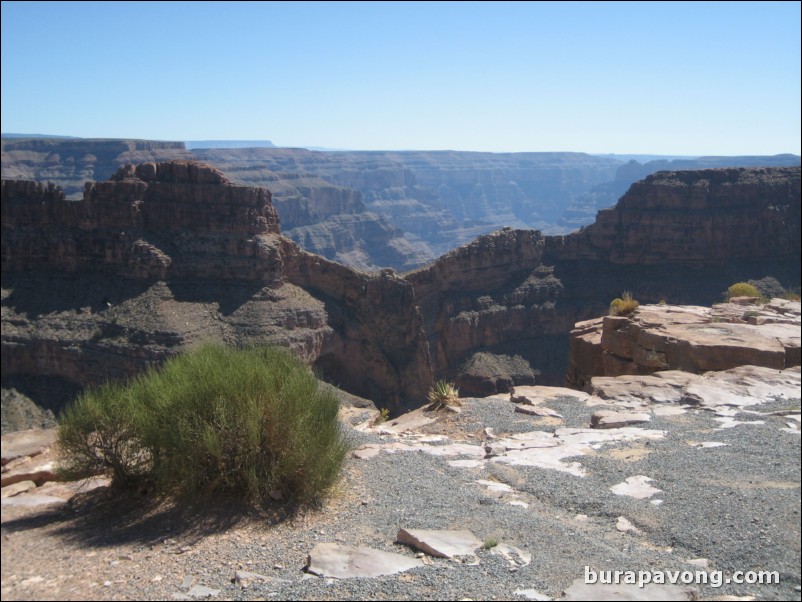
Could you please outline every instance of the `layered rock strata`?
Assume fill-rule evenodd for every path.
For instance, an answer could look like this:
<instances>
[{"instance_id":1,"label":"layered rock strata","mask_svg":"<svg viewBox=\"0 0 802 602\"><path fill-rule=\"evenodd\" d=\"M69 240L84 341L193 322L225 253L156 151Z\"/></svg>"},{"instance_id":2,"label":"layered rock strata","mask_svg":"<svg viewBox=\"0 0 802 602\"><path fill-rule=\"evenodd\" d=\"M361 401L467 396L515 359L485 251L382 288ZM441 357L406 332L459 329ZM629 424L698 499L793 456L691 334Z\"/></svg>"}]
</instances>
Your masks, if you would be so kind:
<instances>
[{"instance_id":1,"label":"layered rock strata","mask_svg":"<svg viewBox=\"0 0 802 602\"><path fill-rule=\"evenodd\" d=\"M780 167L776 168L733 168L678 172L658 172L632 185L616 206L599 212L595 223L571 235L551 238L550 251L562 260L601 261L615 264L648 266L672 264L695 268L726 264L734 261L766 258L775 261L783 259L800 261L800 167Z\"/></svg>"},{"instance_id":2,"label":"layered rock strata","mask_svg":"<svg viewBox=\"0 0 802 602\"><path fill-rule=\"evenodd\" d=\"M0 142L0 153L2 157L2 179L33 180L39 182L54 182L63 189L68 198L80 199L86 182L90 180L101 181L108 179L123 165L149 162L163 162L173 160L189 160L193 158L183 142L117 139L3 138Z\"/></svg>"},{"instance_id":3,"label":"layered rock strata","mask_svg":"<svg viewBox=\"0 0 802 602\"><path fill-rule=\"evenodd\" d=\"M759 366L780 371L800 365L800 303L776 299L765 305L721 304L711 307L655 305L642 306L629 316L607 316L578 324L572 332L567 380L572 387L583 388L596 376L646 375L669 370L677 370L694 374L702 374L709 371L723 371L742 366Z\"/></svg>"},{"instance_id":4,"label":"layered rock strata","mask_svg":"<svg viewBox=\"0 0 802 602\"><path fill-rule=\"evenodd\" d=\"M413 283L424 318L435 372L454 377L473 352L484 351L500 354L520 354L541 372L540 383L561 384L568 352L565 335L578 322L606 312L610 301L628 289L640 302L686 304L713 304L732 282L773 275L792 287L800 282L800 168L785 168L730 169L658 173L633 186L617 206L599 213L598 223L568 236L542 236L539 232L505 229L480 238L405 276Z\"/></svg>"},{"instance_id":5,"label":"layered rock strata","mask_svg":"<svg viewBox=\"0 0 802 602\"><path fill-rule=\"evenodd\" d=\"M422 404L432 375L421 320L409 283L391 273L363 274L305 252L280 235L278 218L268 190L233 185L217 170L191 161L123 167L109 182L87 183L83 201L68 202L57 189L20 181L2 181L3 375L44 375L82 384L131 375L205 339L232 344L270 343L290 346L332 381L392 409Z\"/></svg>"},{"instance_id":6,"label":"layered rock strata","mask_svg":"<svg viewBox=\"0 0 802 602\"><path fill-rule=\"evenodd\" d=\"M546 237L535 231L503 229L452 251L427 267L399 276L390 269L366 275L303 251L279 234L278 220L268 191L234 185L215 170L186 162L125 168L111 182L87 184L84 201L67 202L57 189L25 182L3 181L3 350L3 374L39 374L81 383L129 374L199 340L210 338L232 344L275 342L291 346L332 381L383 406L402 408L422 403L433 375L454 379L476 353L523 357L539 374L538 383L563 383L570 331L575 323L606 311L611 299L628 289L644 304L664 299L675 304L711 304L732 282L773 275L787 286L800 282L800 168L660 173L635 186L615 209L601 213L599 223L567 237ZM585 373L602 374L594 363Z\"/></svg>"}]
</instances>

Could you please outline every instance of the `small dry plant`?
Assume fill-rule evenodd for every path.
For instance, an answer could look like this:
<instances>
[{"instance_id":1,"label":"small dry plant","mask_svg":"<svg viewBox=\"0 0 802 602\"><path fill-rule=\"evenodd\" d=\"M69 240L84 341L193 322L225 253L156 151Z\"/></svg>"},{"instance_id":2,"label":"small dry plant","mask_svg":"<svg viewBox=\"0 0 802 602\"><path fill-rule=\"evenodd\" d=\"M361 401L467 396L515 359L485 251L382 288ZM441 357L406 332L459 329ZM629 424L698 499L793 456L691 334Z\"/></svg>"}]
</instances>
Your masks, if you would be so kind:
<instances>
[{"instance_id":1,"label":"small dry plant","mask_svg":"<svg viewBox=\"0 0 802 602\"><path fill-rule=\"evenodd\" d=\"M631 314L639 307L639 302L633 298L631 292L627 291L624 291L621 298L617 298L612 301L610 305L610 315L617 316L623 316Z\"/></svg>"},{"instance_id":2,"label":"small dry plant","mask_svg":"<svg viewBox=\"0 0 802 602\"><path fill-rule=\"evenodd\" d=\"M459 392L452 383L444 380L439 380L433 384L428 393L428 399L430 403L429 409L436 410L448 406L457 406L461 405L459 398Z\"/></svg>"}]
</instances>

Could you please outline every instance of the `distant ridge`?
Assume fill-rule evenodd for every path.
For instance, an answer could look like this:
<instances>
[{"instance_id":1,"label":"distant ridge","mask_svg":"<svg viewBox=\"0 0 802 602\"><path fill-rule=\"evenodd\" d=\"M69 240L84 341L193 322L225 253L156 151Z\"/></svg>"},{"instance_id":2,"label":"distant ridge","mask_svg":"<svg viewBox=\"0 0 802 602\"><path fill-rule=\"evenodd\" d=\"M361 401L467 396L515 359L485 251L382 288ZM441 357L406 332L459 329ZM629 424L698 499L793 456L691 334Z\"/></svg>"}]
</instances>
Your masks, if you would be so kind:
<instances>
[{"instance_id":1,"label":"distant ridge","mask_svg":"<svg viewBox=\"0 0 802 602\"><path fill-rule=\"evenodd\" d=\"M31 134L9 133L0 133L0 138L17 139L37 138L58 139L79 139L79 137L71 136L52 135L40 134Z\"/></svg>"},{"instance_id":2,"label":"distant ridge","mask_svg":"<svg viewBox=\"0 0 802 602\"><path fill-rule=\"evenodd\" d=\"M270 140L195 140L193 141L184 141L188 150L204 148L203 149L223 148L227 149L232 148L277 148Z\"/></svg>"}]
</instances>

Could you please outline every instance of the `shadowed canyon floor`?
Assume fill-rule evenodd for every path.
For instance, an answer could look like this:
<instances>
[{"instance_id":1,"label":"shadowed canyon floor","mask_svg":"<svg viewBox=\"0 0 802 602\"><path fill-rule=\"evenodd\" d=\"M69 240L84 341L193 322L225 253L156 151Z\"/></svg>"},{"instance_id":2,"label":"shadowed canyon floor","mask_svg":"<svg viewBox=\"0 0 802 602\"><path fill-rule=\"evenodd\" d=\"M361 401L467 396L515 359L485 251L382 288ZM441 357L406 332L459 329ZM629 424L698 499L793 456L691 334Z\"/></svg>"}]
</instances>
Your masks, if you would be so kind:
<instances>
[{"instance_id":1,"label":"shadowed canyon floor","mask_svg":"<svg viewBox=\"0 0 802 602\"><path fill-rule=\"evenodd\" d=\"M583 591L584 571L689 571L732 578L735 571L777 571L779 584L681 584L673 589L640 590L636 585L623 586L623 596L646 595L648 599L718 599L722 595L747 596L739 599L799 599L800 571L800 368L773 372L773 387L755 388L755 367L706 374L712 392L723 384L740 396L733 403L714 397L694 404L657 400L661 395L637 396L642 384L621 376L617 398L602 399L611 378L602 378L593 394L549 387L518 387L513 404L509 395L464 400L460 409L420 410L375 426L376 410L346 407L341 414L356 446L337 492L322 509L286 519L269 509L263 514L233 512L227 503L200 508L177 508L145 498L123 503L107 500L102 487L50 505L24 505L33 495L69 498L71 485L51 483L3 500L2 599L552 599L607 595L598 583ZM645 415L637 424L590 429L595 416L635 412ZM431 551L454 535L458 531L463 549L448 559ZM363 570L369 558L372 577L350 577L352 571ZM425 553L397 541L420 541ZM4 462L11 456L5 437Z\"/></svg>"}]
</instances>

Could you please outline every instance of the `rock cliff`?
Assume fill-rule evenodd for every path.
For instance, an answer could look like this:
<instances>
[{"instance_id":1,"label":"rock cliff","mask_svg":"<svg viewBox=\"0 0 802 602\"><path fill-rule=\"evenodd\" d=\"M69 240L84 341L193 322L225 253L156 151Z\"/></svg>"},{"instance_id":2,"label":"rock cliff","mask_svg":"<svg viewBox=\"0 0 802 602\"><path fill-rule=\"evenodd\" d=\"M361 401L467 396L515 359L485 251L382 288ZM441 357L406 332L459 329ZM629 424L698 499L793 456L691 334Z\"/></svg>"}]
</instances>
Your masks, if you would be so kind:
<instances>
[{"instance_id":1,"label":"rock cliff","mask_svg":"<svg viewBox=\"0 0 802 602\"><path fill-rule=\"evenodd\" d=\"M199 159L212 163L234 178L249 182L261 170L316 175L334 184L360 191L369 209L402 230L412 243L426 243L434 257L504 225L520 228L552 229L572 200L613 177L621 161L579 153L489 153L442 151L353 151L321 152L302 149L209 149L195 152Z\"/></svg>"},{"instance_id":2,"label":"rock cliff","mask_svg":"<svg viewBox=\"0 0 802 602\"><path fill-rule=\"evenodd\" d=\"M531 374L516 358L527 361L541 384L560 384L565 379L569 332L575 323L605 313L611 299L628 290L643 303L708 304L718 301L726 287L736 281L774 276L787 287L798 286L800 270L800 168L736 169L659 173L633 186L615 209L601 212L598 223L570 236L549 237L532 230L501 229L447 254L428 266L399 276L389 269L367 275L304 251L280 234L276 213L267 190L233 185L216 169L180 162L124 168L109 182L87 184L82 202L67 202L56 188L25 182L3 181L3 375L42 374L81 384L130 373L207 337L233 344L272 342L291 346L333 382L382 406L399 409L421 404L432 377L456 378L500 389L516 383L511 379L483 378L481 367L509 363L521 378ZM347 198L334 196L331 206L347 202Z\"/></svg>"},{"instance_id":3,"label":"rock cliff","mask_svg":"<svg viewBox=\"0 0 802 602\"><path fill-rule=\"evenodd\" d=\"M593 223L597 212L613 206L632 184L660 171L690 171L721 168L760 167L791 167L800 165L800 157L789 153L771 156L707 156L690 159L658 159L641 163L633 159L617 168L614 179L596 186L587 193L575 197L568 206L558 224L570 232Z\"/></svg>"},{"instance_id":4,"label":"rock cliff","mask_svg":"<svg viewBox=\"0 0 802 602\"><path fill-rule=\"evenodd\" d=\"M798 286L800 269L800 168L730 169L658 173L632 186L616 207L600 212L597 223L571 235L545 237L533 231L503 230L483 237L440 258L434 264L408 274L424 316L435 372L454 377L474 351L521 355L542 373L538 382L553 384L562 382L568 350L565 335L578 322L606 312L610 301L627 289L643 302L710 304L720 300L722 292L734 282L773 274L790 287Z\"/></svg>"},{"instance_id":5,"label":"rock cliff","mask_svg":"<svg viewBox=\"0 0 802 602\"><path fill-rule=\"evenodd\" d=\"M800 260L800 167L781 167L777 168L738 168L656 173L632 185L616 206L599 212L595 224L562 238L554 238L553 254L563 260L603 261L622 265L679 265L696 268L740 260Z\"/></svg>"},{"instance_id":6,"label":"rock cliff","mask_svg":"<svg viewBox=\"0 0 802 602\"><path fill-rule=\"evenodd\" d=\"M580 388L587 387L596 376L647 375L668 370L678 370L694 374L703 374L710 371L723 371L742 366L759 366L779 371L800 366L800 303L775 299L765 305L754 305L750 303L727 303L715 305L711 308L691 306L653 305L641 306L630 316L609 316L579 323L572 332L567 380L570 385Z\"/></svg>"},{"instance_id":7,"label":"rock cliff","mask_svg":"<svg viewBox=\"0 0 802 602\"><path fill-rule=\"evenodd\" d=\"M197 342L210 339L231 344L269 343L290 346L328 378L384 406L397 409L414 406L423 402L432 375L421 320L409 283L389 272L363 274L303 251L281 234L269 190L233 185L215 168L192 162L147 163L120 169L109 182L87 183L82 201L67 201L58 189L30 182L2 181L3 379L25 374L45 376L81 385L111 377L128 376Z\"/></svg>"}]
</instances>

